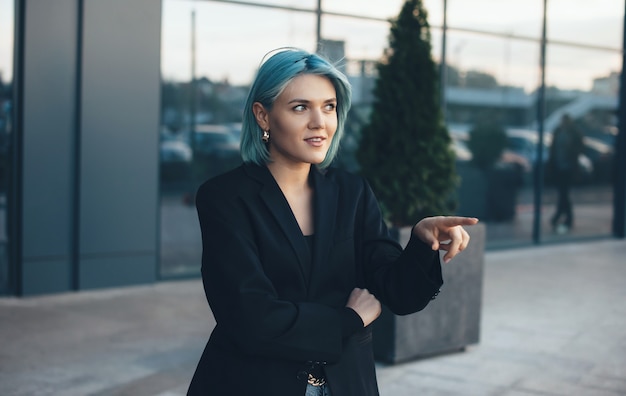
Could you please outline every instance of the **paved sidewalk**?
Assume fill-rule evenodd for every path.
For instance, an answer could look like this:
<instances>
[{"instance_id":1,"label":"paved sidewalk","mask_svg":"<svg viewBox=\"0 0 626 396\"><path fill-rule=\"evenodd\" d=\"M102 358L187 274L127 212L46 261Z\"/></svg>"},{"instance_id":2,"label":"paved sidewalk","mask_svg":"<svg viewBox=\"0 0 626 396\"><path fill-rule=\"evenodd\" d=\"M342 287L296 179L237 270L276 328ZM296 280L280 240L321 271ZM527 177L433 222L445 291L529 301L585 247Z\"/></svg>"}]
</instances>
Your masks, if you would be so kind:
<instances>
[{"instance_id":1,"label":"paved sidewalk","mask_svg":"<svg viewBox=\"0 0 626 396\"><path fill-rule=\"evenodd\" d=\"M481 335L481 342L461 352L399 365L377 367L382 396L447 395L507 396L554 395L626 395L626 241L605 240L601 241L487 252L486 256ZM88 395L179 396L184 393L213 323L199 280L160 283L156 285L18 299L0 298L0 396Z\"/></svg>"}]
</instances>

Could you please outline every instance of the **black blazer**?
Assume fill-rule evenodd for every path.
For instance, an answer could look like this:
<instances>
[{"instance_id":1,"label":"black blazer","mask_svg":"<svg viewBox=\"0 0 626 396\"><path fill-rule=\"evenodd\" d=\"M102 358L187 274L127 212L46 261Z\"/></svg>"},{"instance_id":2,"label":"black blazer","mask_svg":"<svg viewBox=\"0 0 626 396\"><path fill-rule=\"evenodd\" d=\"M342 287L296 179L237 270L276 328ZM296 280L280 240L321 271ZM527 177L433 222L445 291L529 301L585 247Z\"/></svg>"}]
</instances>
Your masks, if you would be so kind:
<instances>
[{"instance_id":1,"label":"black blazer","mask_svg":"<svg viewBox=\"0 0 626 396\"><path fill-rule=\"evenodd\" d=\"M366 288L395 313L406 314L422 310L437 293L443 282L439 255L416 238L412 238L404 251L389 234L372 191L363 178L333 169L323 173L312 167L310 178L314 191L314 249L311 253L287 201L267 168L248 164L205 182L198 190L196 202L203 240L202 277L208 302L217 322L198 365L188 391L188 395L245 396L250 395L287 396L304 395L306 384L298 375L308 361L324 362L327 380L334 396L359 396L378 395L370 331L366 328L346 338L342 339L341 316L349 295L354 287Z\"/></svg>"}]
</instances>

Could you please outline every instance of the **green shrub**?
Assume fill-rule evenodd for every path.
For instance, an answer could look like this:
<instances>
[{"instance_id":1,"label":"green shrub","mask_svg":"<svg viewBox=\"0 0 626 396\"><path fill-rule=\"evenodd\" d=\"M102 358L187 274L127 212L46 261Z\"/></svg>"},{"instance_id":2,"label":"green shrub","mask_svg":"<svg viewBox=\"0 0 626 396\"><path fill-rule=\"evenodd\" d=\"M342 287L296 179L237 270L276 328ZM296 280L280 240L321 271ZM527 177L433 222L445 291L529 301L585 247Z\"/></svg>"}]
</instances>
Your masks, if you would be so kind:
<instances>
[{"instance_id":1,"label":"green shrub","mask_svg":"<svg viewBox=\"0 0 626 396\"><path fill-rule=\"evenodd\" d=\"M407 0L397 18L392 21L388 47L383 60L377 65L378 77L374 91L374 101L369 121L363 129L360 146L357 156L363 175L369 180L387 218L394 226L412 225L425 216L449 214L456 208L456 201L453 197L457 183L454 154L451 148L451 139L443 122L439 102L439 88L437 67L431 56L430 34L426 11L420 0Z\"/></svg>"}]
</instances>

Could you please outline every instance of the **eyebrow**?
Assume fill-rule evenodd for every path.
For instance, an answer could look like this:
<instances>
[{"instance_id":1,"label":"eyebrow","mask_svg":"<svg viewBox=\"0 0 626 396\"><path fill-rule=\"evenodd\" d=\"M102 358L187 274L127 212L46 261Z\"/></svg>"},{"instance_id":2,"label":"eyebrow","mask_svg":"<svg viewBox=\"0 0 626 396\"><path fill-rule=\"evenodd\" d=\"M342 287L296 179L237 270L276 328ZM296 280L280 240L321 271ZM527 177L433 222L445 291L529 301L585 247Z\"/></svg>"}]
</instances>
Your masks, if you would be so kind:
<instances>
[{"instance_id":1,"label":"eyebrow","mask_svg":"<svg viewBox=\"0 0 626 396\"><path fill-rule=\"evenodd\" d=\"M296 98L287 102L287 104L298 103L310 103L311 101L311 100ZM323 101L325 103L333 102L337 102L337 100L334 96L333 98L330 98Z\"/></svg>"}]
</instances>

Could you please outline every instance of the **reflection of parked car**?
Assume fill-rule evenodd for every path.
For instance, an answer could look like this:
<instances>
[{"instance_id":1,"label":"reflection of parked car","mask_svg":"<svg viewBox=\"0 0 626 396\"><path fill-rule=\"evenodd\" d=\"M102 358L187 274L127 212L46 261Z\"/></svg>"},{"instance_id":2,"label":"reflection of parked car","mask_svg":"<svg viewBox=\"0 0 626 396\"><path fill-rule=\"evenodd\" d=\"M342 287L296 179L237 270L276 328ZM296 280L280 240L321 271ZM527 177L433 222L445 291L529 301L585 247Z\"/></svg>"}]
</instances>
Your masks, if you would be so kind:
<instances>
[{"instance_id":1,"label":"reflection of parked car","mask_svg":"<svg viewBox=\"0 0 626 396\"><path fill-rule=\"evenodd\" d=\"M583 141L584 145L583 150L583 154L590 160L593 165L594 180L600 182L606 182L611 180L614 156L614 151L613 147L602 140L590 137L584 137Z\"/></svg>"},{"instance_id":2,"label":"reflection of parked car","mask_svg":"<svg viewBox=\"0 0 626 396\"><path fill-rule=\"evenodd\" d=\"M539 140L537 131L520 129L507 129L509 149L525 158L531 164L536 165L538 160L538 150ZM584 152L578 158L579 169L578 182L588 182L592 180L594 172L594 164ZM549 132L544 135L542 158L543 165L546 165L549 158L549 148L552 140L552 136Z\"/></svg>"},{"instance_id":3,"label":"reflection of parked car","mask_svg":"<svg viewBox=\"0 0 626 396\"><path fill-rule=\"evenodd\" d=\"M239 139L233 133L234 128L226 125L213 125L206 124L202 125L196 125L193 137L193 162L195 178L200 181L224 172L235 167L241 163Z\"/></svg>"},{"instance_id":4,"label":"reflection of parked car","mask_svg":"<svg viewBox=\"0 0 626 396\"><path fill-rule=\"evenodd\" d=\"M473 156L467 145L468 137L466 133L451 134L451 147L456 157L457 165L471 161ZM499 165L506 164L515 164L521 167L525 171L531 171L530 163L526 158L510 148L506 148L498 161Z\"/></svg>"},{"instance_id":5,"label":"reflection of parked car","mask_svg":"<svg viewBox=\"0 0 626 396\"><path fill-rule=\"evenodd\" d=\"M175 132L166 127L162 127L160 131L160 142L159 146L160 156L160 177L161 181L166 183L177 182L185 180L189 177L192 158L192 151L188 143L185 139L184 135L179 132Z\"/></svg>"},{"instance_id":6,"label":"reflection of parked car","mask_svg":"<svg viewBox=\"0 0 626 396\"><path fill-rule=\"evenodd\" d=\"M471 151L468 149L466 141L459 135L451 135L451 147L455 155L457 163L470 161L472 157Z\"/></svg>"},{"instance_id":7,"label":"reflection of parked car","mask_svg":"<svg viewBox=\"0 0 626 396\"><path fill-rule=\"evenodd\" d=\"M538 149L539 141L537 132L533 130L515 129L507 129L507 144L509 150L522 156L531 164L536 164L538 157ZM547 161L549 151L550 139L549 135L544 135L542 158L544 162Z\"/></svg>"},{"instance_id":8,"label":"reflection of parked car","mask_svg":"<svg viewBox=\"0 0 626 396\"><path fill-rule=\"evenodd\" d=\"M165 140L160 143L160 161L163 163L187 163L191 161L192 157L192 153L191 149L188 144L183 141L179 140Z\"/></svg>"},{"instance_id":9,"label":"reflection of parked car","mask_svg":"<svg viewBox=\"0 0 626 396\"><path fill-rule=\"evenodd\" d=\"M236 122L238 123L233 123L227 124L228 127L231 134L238 140L240 140L242 127L242 123L240 122Z\"/></svg>"},{"instance_id":10,"label":"reflection of parked car","mask_svg":"<svg viewBox=\"0 0 626 396\"><path fill-rule=\"evenodd\" d=\"M161 180L165 182L171 182L183 180L188 177L190 169L192 156L191 149L187 143L179 139L173 138L167 138L162 140L160 146L161 158Z\"/></svg>"},{"instance_id":11,"label":"reflection of parked car","mask_svg":"<svg viewBox=\"0 0 626 396\"><path fill-rule=\"evenodd\" d=\"M160 146L160 174L161 180L166 182L177 181L184 179L188 176L190 170L190 166L192 158L192 151L188 144L184 141L173 138L167 138L161 141Z\"/></svg>"},{"instance_id":12,"label":"reflection of parked car","mask_svg":"<svg viewBox=\"0 0 626 396\"><path fill-rule=\"evenodd\" d=\"M216 158L226 158L239 155L239 141L231 132L231 128L223 125L198 125L195 127L194 142L194 155L210 156Z\"/></svg>"}]
</instances>

